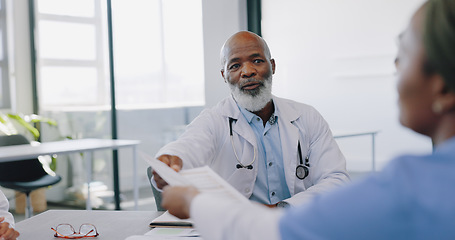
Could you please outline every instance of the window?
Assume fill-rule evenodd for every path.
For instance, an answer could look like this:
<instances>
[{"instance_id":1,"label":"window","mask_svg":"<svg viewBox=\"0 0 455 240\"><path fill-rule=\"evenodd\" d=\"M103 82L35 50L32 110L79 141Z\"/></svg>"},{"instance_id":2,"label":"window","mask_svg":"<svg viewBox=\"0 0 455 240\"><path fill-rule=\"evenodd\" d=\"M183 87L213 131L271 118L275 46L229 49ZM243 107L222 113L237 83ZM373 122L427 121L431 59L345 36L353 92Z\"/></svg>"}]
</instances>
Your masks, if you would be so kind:
<instances>
[{"instance_id":1,"label":"window","mask_svg":"<svg viewBox=\"0 0 455 240\"><path fill-rule=\"evenodd\" d=\"M202 24L202 5L201 0L136 0L132 1L114 0L112 4L113 12L113 23L115 68L117 105L121 108L140 107L164 107L204 105L204 82Z\"/></svg>"},{"instance_id":2,"label":"window","mask_svg":"<svg viewBox=\"0 0 455 240\"><path fill-rule=\"evenodd\" d=\"M37 51L37 83L40 114L58 121L58 134L55 129L42 130L42 139L49 140L55 139L56 135L77 138L111 138L115 133L112 125L109 72L114 71L115 81L116 118L118 122L116 129L116 136L121 139L134 139L141 140L140 150L152 155L168 140L172 139L180 130L182 125L186 124L200 112L204 103L204 84L202 18L202 0L111 0L113 46L108 46L107 0L35 0L35 44ZM93 163L94 181L105 183L110 188L113 155L109 151L95 157ZM120 150L118 159L127 159L119 162L121 190L125 190L132 187L130 155L123 156ZM73 177L72 183L66 188L79 189L84 181L84 162L72 157L69 168ZM114 63L113 69L109 69L108 51L113 49ZM148 179L144 178L140 181L149 186ZM105 191L100 195L109 196Z\"/></svg>"},{"instance_id":3,"label":"window","mask_svg":"<svg viewBox=\"0 0 455 240\"><path fill-rule=\"evenodd\" d=\"M204 104L204 82L202 28L202 0L133 0L129 1L119 0L112 0L112 17L115 83L117 108L144 108L184 106L199 106ZM36 18L37 80L40 109L46 110L64 107L103 107L108 109L110 102L107 45L106 0L35 0Z\"/></svg>"},{"instance_id":4,"label":"window","mask_svg":"<svg viewBox=\"0 0 455 240\"><path fill-rule=\"evenodd\" d=\"M103 23L104 19L101 0L35 0L36 18L37 80L39 102L41 109L66 106L101 106L109 104L109 80L106 73L105 38Z\"/></svg>"}]
</instances>

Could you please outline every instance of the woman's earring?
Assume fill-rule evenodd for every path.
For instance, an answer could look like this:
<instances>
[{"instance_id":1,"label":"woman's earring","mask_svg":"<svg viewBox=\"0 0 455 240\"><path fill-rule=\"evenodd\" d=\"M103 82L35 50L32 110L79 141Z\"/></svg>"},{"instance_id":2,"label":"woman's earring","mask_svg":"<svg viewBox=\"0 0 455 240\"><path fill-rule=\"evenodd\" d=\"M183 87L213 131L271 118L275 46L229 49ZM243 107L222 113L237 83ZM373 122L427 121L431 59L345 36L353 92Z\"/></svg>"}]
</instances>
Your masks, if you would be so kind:
<instances>
[{"instance_id":1,"label":"woman's earring","mask_svg":"<svg viewBox=\"0 0 455 240\"><path fill-rule=\"evenodd\" d=\"M439 102L434 102L432 105L432 111L436 114L441 114L443 111L443 107L441 103Z\"/></svg>"}]
</instances>

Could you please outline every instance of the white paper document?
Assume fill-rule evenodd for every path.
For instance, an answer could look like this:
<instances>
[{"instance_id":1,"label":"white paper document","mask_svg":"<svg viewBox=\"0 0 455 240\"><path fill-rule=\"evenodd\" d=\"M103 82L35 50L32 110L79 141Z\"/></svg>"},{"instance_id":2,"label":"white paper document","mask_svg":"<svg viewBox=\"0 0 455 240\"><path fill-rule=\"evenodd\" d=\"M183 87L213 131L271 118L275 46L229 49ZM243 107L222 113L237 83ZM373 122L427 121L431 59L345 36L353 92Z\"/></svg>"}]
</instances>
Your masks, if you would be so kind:
<instances>
[{"instance_id":1,"label":"white paper document","mask_svg":"<svg viewBox=\"0 0 455 240\"><path fill-rule=\"evenodd\" d=\"M171 186L188 186L190 185L196 187L201 193L214 195L218 197L234 199L240 203L250 204L249 200L241 194L227 182L207 166L179 171L178 173L162 162L141 152L141 155L152 168L155 171ZM126 240L133 240L176 239L182 240L186 239L197 240L203 240L193 228L184 228L174 227L170 228L160 227L156 227L144 235L137 235L128 237ZM161 216L151 222L165 222L172 221L179 222L186 221L192 223L190 219L181 220L166 212Z\"/></svg>"},{"instance_id":2,"label":"white paper document","mask_svg":"<svg viewBox=\"0 0 455 240\"><path fill-rule=\"evenodd\" d=\"M177 239L181 240L186 239L198 240L202 240L203 239L199 237L200 235L196 230L187 228L155 228L143 235L136 235L128 237L126 240L152 240L157 239L161 240L166 239Z\"/></svg>"},{"instance_id":3,"label":"white paper document","mask_svg":"<svg viewBox=\"0 0 455 240\"><path fill-rule=\"evenodd\" d=\"M194 229L182 228L164 229L166 228L164 228L155 228L145 234L147 236L164 236L183 237L197 237L201 235Z\"/></svg>"},{"instance_id":4,"label":"white paper document","mask_svg":"<svg viewBox=\"0 0 455 240\"><path fill-rule=\"evenodd\" d=\"M200 192L215 195L219 197L234 199L243 203L249 203L248 199L240 193L216 173L208 166L179 171L178 173L162 162L149 156L142 154L144 158L157 173L171 186L186 186L191 185L197 188Z\"/></svg>"},{"instance_id":5,"label":"white paper document","mask_svg":"<svg viewBox=\"0 0 455 240\"><path fill-rule=\"evenodd\" d=\"M151 221L150 225L151 227L160 228L193 228L193 222L189 219L180 219L172 215L167 211L163 213L163 214Z\"/></svg>"}]
</instances>

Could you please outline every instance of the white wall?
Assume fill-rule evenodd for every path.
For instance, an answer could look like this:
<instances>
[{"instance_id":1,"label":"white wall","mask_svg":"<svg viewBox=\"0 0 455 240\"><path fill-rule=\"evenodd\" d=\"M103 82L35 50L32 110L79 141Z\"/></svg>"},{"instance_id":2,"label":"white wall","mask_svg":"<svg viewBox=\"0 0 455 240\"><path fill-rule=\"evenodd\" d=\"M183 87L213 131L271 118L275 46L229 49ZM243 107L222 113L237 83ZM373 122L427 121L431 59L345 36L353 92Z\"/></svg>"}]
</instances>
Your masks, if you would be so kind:
<instances>
[{"instance_id":1,"label":"white wall","mask_svg":"<svg viewBox=\"0 0 455 240\"><path fill-rule=\"evenodd\" d=\"M219 0L215 1L211 0L203 0L203 27L204 35L205 89L205 94L206 106L209 107L213 106L222 99L229 95L229 89L228 87L222 78L220 72L221 68L219 54L224 41L233 34L238 31L247 29L246 10L246 0Z\"/></svg>"},{"instance_id":2,"label":"white wall","mask_svg":"<svg viewBox=\"0 0 455 240\"><path fill-rule=\"evenodd\" d=\"M277 68L274 80L274 94L310 104L317 108L327 120L334 132L355 132L365 130L379 130L377 137L377 157L379 161L385 162L398 154L406 152L427 152L431 150L431 144L428 138L415 134L399 125L393 61L396 53L396 37L406 27L411 15L424 0L342 0L308 0L304 1L286 0L281 1L263 0L263 34L268 43L277 64ZM357 139L343 140L339 141L348 159L353 159L369 164L370 156L370 139L365 136Z\"/></svg>"}]
</instances>

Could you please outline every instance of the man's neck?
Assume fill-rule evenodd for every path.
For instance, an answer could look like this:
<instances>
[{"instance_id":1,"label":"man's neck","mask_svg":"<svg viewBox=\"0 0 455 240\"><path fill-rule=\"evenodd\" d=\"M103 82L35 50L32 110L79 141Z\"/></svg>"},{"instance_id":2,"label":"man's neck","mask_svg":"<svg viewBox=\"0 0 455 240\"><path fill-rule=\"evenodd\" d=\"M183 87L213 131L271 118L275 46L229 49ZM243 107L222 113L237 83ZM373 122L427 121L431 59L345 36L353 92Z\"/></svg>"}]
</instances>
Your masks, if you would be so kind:
<instances>
[{"instance_id":1,"label":"man's neck","mask_svg":"<svg viewBox=\"0 0 455 240\"><path fill-rule=\"evenodd\" d=\"M258 111L254 112L253 113L260 117L262 119L264 127L266 123L270 118L271 116L274 112L274 105L272 100L269 102L268 102L264 108Z\"/></svg>"}]
</instances>

